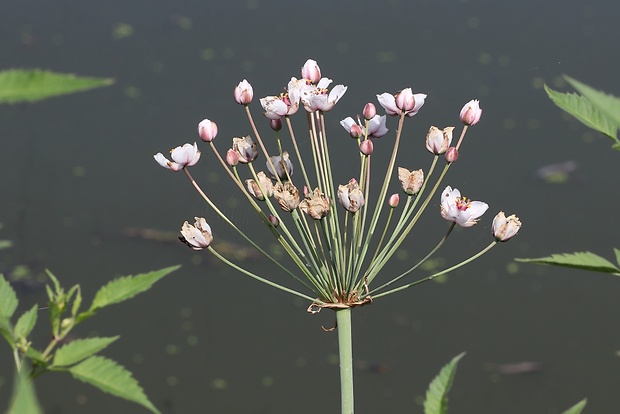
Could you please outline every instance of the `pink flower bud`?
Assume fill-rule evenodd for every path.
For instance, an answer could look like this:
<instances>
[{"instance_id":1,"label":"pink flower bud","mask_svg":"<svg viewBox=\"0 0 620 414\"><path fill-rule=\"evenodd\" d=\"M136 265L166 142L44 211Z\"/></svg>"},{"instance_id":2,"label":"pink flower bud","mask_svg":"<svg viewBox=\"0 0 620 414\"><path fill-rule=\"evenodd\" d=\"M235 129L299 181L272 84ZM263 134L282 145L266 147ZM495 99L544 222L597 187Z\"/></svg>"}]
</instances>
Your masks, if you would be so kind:
<instances>
[{"instance_id":1,"label":"pink flower bud","mask_svg":"<svg viewBox=\"0 0 620 414\"><path fill-rule=\"evenodd\" d=\"M227 152L226 157L226 161L229 166L235 166L237 165L239 161L239 157L235 151L231 149L230 148Z\"/></svg>"},{"instance_id":2,"label":"pink flower bud","mask_svg":"<svg viewBox=\"0 0 620 414\"><path fill-rule=\"evenodd\" d=\"M217 136L218 130L216 123L211 121L207 119L205 119L198 124L198 132L201 139L205 142L211 142Z\"/></svg>"},{"instance_id":3,"label":"pink flower bud","mask_svg":"<svg viewBox=\"0 0 620 414\"><path fill-rule=\"evenodd\" d=\"M373 142L369 139L365 139L367 140L362 141L360 145L360 152L365 155L368 156L373 153L373 146L374 148Z\"/></svg>"},{"instance_id":4,"label":"pink flower bud","mask_svg":"<svg viewBox=\"0 0 620 414\"><path fill-rule=\"evenodd\" d=\"M245 79L238 84L238 85L234 90L234 98L237 103L241 105L247 105L252 102L253 96L253 89L250 83Z\"/></svg>"},{"instance_id":5,"label":"pink flower bud","mask_svg":"<svg viewBox=\"0 0 620 414\"><path fill-rule=\"evenodd\" d=\"M479 106L479 100L472 100L466 104L462 109L460 113L460 120L466 125L472 126L479 122L483 110Z\"/></svg>"},{"instance_id":6,"label":"pink flower bud","mask_svg":"<svg viewBox=\"0 0 620 414\"><path fill-rule=\"evenodd\" d=\"M269 221L273 227L278 227L280 223L280 221L277 217L272 214L270 214L269 217Z\"/></svg>"},{"instance_id":7,"label":"pink flower bud","mask_svg":"<svg viewBox=\"0 0 620 414\"><path fill-rule=\"evenodd\" d=\"M364 133L364 132L361 126L357 124L353 124L349 132L351 138L356 139L363 137Z\"/></svg>"},{"instance_id":8,"label":"pink flower bud","mask_svg":"<svg viewBox=\"0 0 620 414\"><path fill-rule=\"evenodd\" d=\"M270 119L270 126L272 130L276 131L280 131L282 127L282 122L280 118L276 119Z\"/></svg>"},{"instance_id":9,"label":"pink flower bud","mask_svg":"<svg viewBox=\"0 0 620 414\"><path fill-rule=\"evenodd\" d=\"M455 148L457 147L450 147L445 154L445 158L448 163L452 163L456 161L458 159L459 155L458 150Z\"/></svg>"},{"instance_id":10,"label":"pink flower bud","mask_svg":"<svg viewBox=\"0 0 620 414\"><path fill-rule=\"evenodd\" d=\"M301 70L301 74L302 78L309 80L310 82L314 84L318 83L321 78L321 72L319 67L316 61L309 58L305 63Z\"/></svg>"},{"instance_id":11,"label":"pink flower bud","mask_svg":"<svg viewBox=\"0 0 620 414\"><path fill-rule=\"evenodd\" d=\"M399 203L399 194L395 194L391 195L388 201L388 204L393 208L397 207Z\"/></svg>"},{"instance_id":12,"label":"pink flower bud","mask_svg":"<svg viewBox=\"0 0 620 414\"><path fill-rule=\"evenodd\" d=\"M363 115L366 120L369 120L373 118L376 114L376 108L374 104L372 103L367 103L364 108L363 111Z\"/></svg>"}]
</instances>

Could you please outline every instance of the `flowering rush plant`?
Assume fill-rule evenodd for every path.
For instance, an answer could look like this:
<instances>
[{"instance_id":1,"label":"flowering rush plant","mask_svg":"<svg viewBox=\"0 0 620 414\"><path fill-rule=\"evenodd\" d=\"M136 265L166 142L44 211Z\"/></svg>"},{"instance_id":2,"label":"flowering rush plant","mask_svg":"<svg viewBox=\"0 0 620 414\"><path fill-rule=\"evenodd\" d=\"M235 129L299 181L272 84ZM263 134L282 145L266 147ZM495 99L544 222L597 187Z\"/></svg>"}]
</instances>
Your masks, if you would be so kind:
<instances>
[{"instance_id":1,"label":"flowering rush plant","mask_svg":"<svg viewBox=\"0 0 620 414\"><path fill-rule=\"evenodd\" d=\"M400 141L406 129L403 125L423 107L427 95L406 88L395 94L384 92L376 97L387 115L379 115L373 102L365 104L361 117L342 119L340 136L347 134L354 140L359 159L358 167L344 181L336 181L333 174L326 115L346 93L347 87L339 84L331 88L332 80L321 75L321 71L315 60L308 60L301 69L301 78L291 78L284 93L259 99L270 128L260 132L250 108L253 98L253 87L244 79L234 90L234 100L244 108L249 124L249 134L233 138L231 146L224 152L218 151L214 142L219 130L214 120L206 119L198 124L198 133L263 223L290 257L294 266L286 266L256 243L215 204L190 173L189 168L199 161L201 152L196 143L179 146L170 151L170 160L159 152L154 159L162 166L172 171L182 171L212 210L279 269L295 281L297 287L282 286L220 254L212 245L213 233L206 218L196 217L193 225L186 221L181 228L181 240L194 250L207 250L224 262L248 276L309 301L308 313L316 313L325 307L335 310L339 338L342 404L342 413L353 413L353 390L351 328L351 308L368 304L377 299L427 281L461 267L482 255L499 242L507 241L517 233L521 225L518 217L500 212L492 222L493 241L478 253L446 269L418 280L401 280L415 271L443 245L457 224L462 227L473 227L489 207L486 203L463 197L458 189L447 186L437 195L441 205L439 214L450 223L446 233L421 260L399 275L384 276L381 272L407 237L436 194L448 170L457 159L467 130L480 121L482 111L477 100L469 101L460 112L460 121L464 125L457 144L452 146L454 127L439 128L431 126L426 136L425 146L433 158L426 172L406 165L395 169ZM387 166L374 166L372 153L375 145L389 145L386 140L388 116L397 118L398 124ZM306 115L310 153L302 153L291 118L299 112ZM378 194L371 193L371 183L378 179L370 171L386 171L377 183L382 183ZM403 190L389 195L390 184L396 177Z\"/></svg>"}]
</instances>

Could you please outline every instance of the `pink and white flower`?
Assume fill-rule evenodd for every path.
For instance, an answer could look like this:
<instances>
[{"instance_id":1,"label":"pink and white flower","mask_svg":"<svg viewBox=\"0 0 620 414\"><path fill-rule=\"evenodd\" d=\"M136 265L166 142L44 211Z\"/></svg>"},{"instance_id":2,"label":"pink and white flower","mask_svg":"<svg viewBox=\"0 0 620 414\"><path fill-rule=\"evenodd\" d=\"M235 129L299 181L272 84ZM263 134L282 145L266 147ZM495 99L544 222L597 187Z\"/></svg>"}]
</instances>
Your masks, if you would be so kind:
<instances>
[{"instance_id":1,"label":"pink and white flower","mask_svg":"<svg viewBox=\"0 0 620 414\"><path fill-rule=\"evenodd\" d=\"M195 165L199 160L201 153L198 148L196 143L192 144L187 143L182 146L178 146L170 151L171 155L172 161L168 160L161 152L154 155L155 160L163 167L174 171L178 171L186 167Z\"/></svg>"},{"instance_id":2,"label":"pink and white flower","mask_svg":"<svg viewBox=\"0 0 620 414\"><path fill-rule=\"evenodd\" d=\"M393 116L400 115L404 112L406 116L411 117L415 115L423 105L427 96L426 94L413 94L412 89L411 88L407 88L395 95L386 92L377 96L377 98L382 107L386 110L387 114Z\"/></svg>"},{"instance_id":3,"label":"pink and white flower","mask_svg":"<svg viewBox=\"0 0 620 414\"><path fill-rule=\"evenodd\" d=\"M378 138L384 136L389 130L386 126L386 116L384 115L382 116L376 115L368 120L368 136L371 138ZM362 123L360 119L358 118L357 124L352 117L348 117L343 120L339 122L347 132L351 133L351 129L357 125L363 132L367 128Z\"/></svg>"},{"instance_id":4,"label":"pink and white flower","mask_svg":"<svg viewBox=\"0 0 620 414\"><path fill-rule=\"evenodd\" d=\"M444 219L455 222L462 227L470 227L476 224L480 217L489 207L486 203L479 201L472 201L462 196L458 189L453 189L448 185L443 192L441 198L441 214Z\"/></svg>"}]
</instances>

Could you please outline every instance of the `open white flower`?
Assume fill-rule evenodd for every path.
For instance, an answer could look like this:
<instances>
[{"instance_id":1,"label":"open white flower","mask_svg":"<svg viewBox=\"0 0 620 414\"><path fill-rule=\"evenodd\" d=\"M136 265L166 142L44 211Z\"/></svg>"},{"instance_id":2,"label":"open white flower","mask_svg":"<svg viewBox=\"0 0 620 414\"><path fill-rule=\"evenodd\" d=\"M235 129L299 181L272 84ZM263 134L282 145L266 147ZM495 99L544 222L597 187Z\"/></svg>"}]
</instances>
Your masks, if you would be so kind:
<instances>
[{"instance_id":1,"label":"open white flower","mask_svg":"<svg viewBox=\"0 0 620 414\"><path fill-rule=\"evenodd\" d=\"M301 101L308 112L314 112L318 110L325 112L330 111L344 94L346 93L347 87L343 85L336 85L329 93L327 88L332 82L332 80L328 78L322 78L316 86L310 85L310 87L302 91Z\"/></svg>"},{"instance_id":2,"label":"open white flower","mask_svg":"<svg viewBox=\"0 0 620 414\"><path fill-rule=\"evenodd\" d=\"M479 201L472 201L462 196L458 189L452 189L449 185L442 193L441 200L441 214L444 219L455 222L462 227L470 227L476 224L480 216L488 209L488 205L486 203Z\"/></svg>"},{"instance_id":3,"label":"open white flower","mask_svg":"<svg viewBox=\"0 0 620 414\"><path fill-rule=\"evenodd\" d=\"M187 143L182 146L178 146L170 151L171 155L172 161L168 160L161 152L154 155L155 160L163 167L174 171L178 171L186 167L195 165L199 160L201 153L198 148L196 143L192 144Z\"/></svg>"}]
</instances>

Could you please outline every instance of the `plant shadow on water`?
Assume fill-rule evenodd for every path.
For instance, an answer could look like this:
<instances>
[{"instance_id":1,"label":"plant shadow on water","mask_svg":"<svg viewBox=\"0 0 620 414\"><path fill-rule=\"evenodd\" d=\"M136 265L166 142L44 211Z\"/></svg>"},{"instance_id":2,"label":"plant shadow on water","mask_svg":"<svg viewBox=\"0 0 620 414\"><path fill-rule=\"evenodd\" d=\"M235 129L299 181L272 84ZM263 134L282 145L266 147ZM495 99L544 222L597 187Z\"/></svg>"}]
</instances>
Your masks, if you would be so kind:
<instances>
[{"instance_id":1,"label":"plant shadow on water","mask_svg":"<svg viewBox=\"0 0 620 414\"><path fill-rule=\"evenodd\" d=\"M0 46L12 67L37 67L116 78L117 87L28 107L10 106L0 111L0 136L14 154L3 162L3 238L15 240L16 263L31 257L91 293L114 272L136 272L183 262L184 268L163 282L165 292L154 290L135 302L101 315L100 325L84 327L106 335L120 333L124 343L110 348L111 356L132 370L156 405L164 412L286 412L293 404L299 414L337 406L338 369L327 357L335 351L336 335L319 329L333 324L332 316L305 317L306 306L211 262L193 267L189 249L117 237L125 226L173 231L202 207L199 200L188 198L186 184L155 169L150 155L180 140L194 139L196 120L217 112L223 137L237 136L241 132L225 114L235 108L230 89L243 77L275 86L310 55L351 88L342 102L341 120L372 94L410 84L429 94L418 135L422 141L427 127L475 95L484 103L485 119L464 151L482 160L501 154L502 174L490 171L487 162L463 162L449 181L495 207L510 205L527 223L527 230L510 246L450 277L445 285L431 284L359 310L353 321L355 358L390 366L386 374L357 370L358 412L422 412L414 405L443 364L465 350L450 398L450 412L559 412L587 395L589 412L611 412L620 404L613 386L620 380L617 355L620 337L612 328L618 311L616 283L611 278L572 271L519 265L515 274L507 265L515 257L547 255L551 251L575 251L577 240L588 240L588 249L603 253L614 243L609 232L601 232L616 211L617 200L595 204L602 190L592 183L606 182L617 158L602 140L586 141L592 137L578 122L566 122L544 95L540 79L556 88L562 72L601 88L613 84L620 62L610 39L617 39L617 4L565 7L553 0L544 4L496 5L488 8L472 3L455 3L453 7L393 2L381 9L366 3L328 5L333 10L314 23L325 30L279 33L278 47L264 43L265 22L291 19L282 4L232 3L228 5L148 4L109 3L95 16L89 6L57 2L53 11L41 1L12 5L14 19L2 18L2 30L9 35ZM68 413L128 411L128 405L66 379L45 380L37 387L47 412ZM532 173L541 166L575 159L586 181L555 186L532 180ZM500 364L524 361L541 361L544 370L530 375L498 376L484 370L487 363ZM370 39L361 40L359 24L372 11L379 28ZM115 41L111 34L116 23L128 22L134 28L132 35ZM457 260L463 237L446 248L446 262ZM406 47L394 43L405 25L413 31ZM0 400L8 399L10 379L3 371ZM194 23L191 29L180 28L173 16L187 16ZM219 14L237 20L234 30L226 19L204 19ZM566 24L556 14L559 8L576 24ZM85 166L85 175L75 174L75 166ZM257 270L267 269L267 263L256 261ZM190 333L198 339L194 346L187 342ZM237 236L217 234L236 243Z\"/></svg>"}]
</instances>

